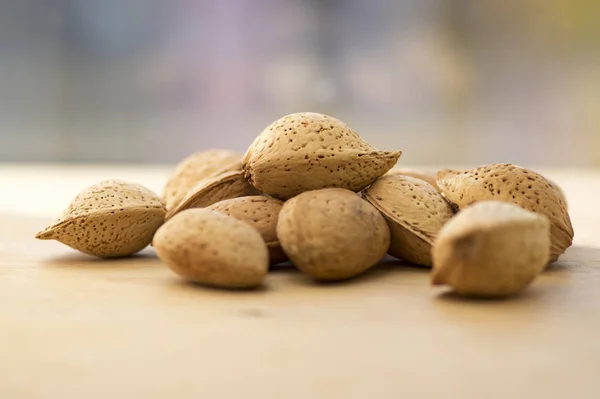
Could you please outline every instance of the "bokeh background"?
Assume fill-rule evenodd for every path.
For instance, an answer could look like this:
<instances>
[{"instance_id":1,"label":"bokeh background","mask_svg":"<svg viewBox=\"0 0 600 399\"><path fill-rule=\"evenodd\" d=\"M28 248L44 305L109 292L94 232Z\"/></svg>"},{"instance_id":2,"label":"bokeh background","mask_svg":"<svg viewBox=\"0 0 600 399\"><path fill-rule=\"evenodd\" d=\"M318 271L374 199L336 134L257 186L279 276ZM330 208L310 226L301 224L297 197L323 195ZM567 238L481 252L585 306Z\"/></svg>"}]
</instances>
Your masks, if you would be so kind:
<instances>
[{"instance_id":1,"label":"bokeh background","mask_svg":"<svg viewBox=\"0 0 600 399\"><path fill-rule=\"evenodd\" d=\"M258 133L276 118L297 111L316 111L338 116L377 147L403 150L402 164L474 164L495 162L572 167L600 165L600 0L103 0L0 0L0 161L158 163L172 163L194 151L218 146L244 150Z\"/></svg>"}]
</instances>

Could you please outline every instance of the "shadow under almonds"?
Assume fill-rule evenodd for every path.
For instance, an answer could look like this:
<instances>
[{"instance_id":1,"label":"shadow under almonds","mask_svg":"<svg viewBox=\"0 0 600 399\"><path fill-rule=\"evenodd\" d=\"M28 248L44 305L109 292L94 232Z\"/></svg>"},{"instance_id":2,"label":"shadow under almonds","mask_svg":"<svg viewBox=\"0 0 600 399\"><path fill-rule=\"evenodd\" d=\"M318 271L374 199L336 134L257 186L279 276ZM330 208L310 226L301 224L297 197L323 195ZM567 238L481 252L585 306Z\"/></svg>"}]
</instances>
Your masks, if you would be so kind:
<instances>
[{"instance_id":1,"label":"shadow under almonds","mask_svg":"<svg viewBox=\"0 0 600 399\"><path fill-rule=\"evenodd\" d=\"M568 249L559 259L558 261L548 266L544 273L560 276L561 274L568 275L578 273L600 273L600 247L596 247L580 245L574 245Z\"/></svg>"},{"instance_id":2,"label":"shadow under almonds","mask_svg":"<svg viewBox=\"0 0 600 399\"><path fill-rule=\"evenodd\" d=\"M269 273L284 274L294 273L298 273L301 271L295 267L291 262L288 261L281 263L269 266Z\"/></svg>"},{"instance_id":3,"label":"shadow under almonds","mask_svg":"<svg viewBox=\"0 0 600 399\"><path fill-rule=\"evenodd\" d=\"M250 294L254 295L267 292L269 289L269 284L265 282L258 287L248 288L221 288L186 280L177 276L173 275L173 279L170 281L172 286L180 290L184 290L188 292L196 292L200 295L211 294L221 294L229 296L232 295L246 295Z\"/></svg>"},{"instance_id":4,"label":"shadow under almonds","mask_svg":"<svg viewBox=\"0 0 600 399\"><path fill-rule=\"evenodd\" d=\"M294 276L294 283L306 286L321 287L347 287L379 283L387 281L392 281L391 277L400 274L417 273L422 274L425 279L431 269L413 265L391 257L386 257L380 262L365 272L355 277L349 279L337 281L318 281L303 273Z\"/></svg>"},{"instance_id":5,"label":"shadow under almonds","mask_svg":"<svg viewBox=\"0 0 600 399\"><path fill-rule=\"evenodd\" d=\"M77 252L58 255L41 261L44 266L49 267L76 269L83 269L88 270L92 268L105 270L112 269L131 269L153 267L162 266L161 262L156 256L154 251L148 249L128 257L110 258L105 258L97 257Z\"/></svg>"},{"instance_id":6,"label":"shadow under almonds","mask_svg":"<svg viewBox=\"0 0 600 399\"><path fill-rule=\"evenodd\" d=\"M544 290L539 289L534 286L530 286L518 294L506 297L490 297L464 296L460 295L451 289L441 292L435 296L435 300L444 303L453 303L475 305L483 305L488 306L491 304L505 304L514 302L518 302L522 303L526 301L536 300L544 294Z\"/></svg>"}]
</instances>

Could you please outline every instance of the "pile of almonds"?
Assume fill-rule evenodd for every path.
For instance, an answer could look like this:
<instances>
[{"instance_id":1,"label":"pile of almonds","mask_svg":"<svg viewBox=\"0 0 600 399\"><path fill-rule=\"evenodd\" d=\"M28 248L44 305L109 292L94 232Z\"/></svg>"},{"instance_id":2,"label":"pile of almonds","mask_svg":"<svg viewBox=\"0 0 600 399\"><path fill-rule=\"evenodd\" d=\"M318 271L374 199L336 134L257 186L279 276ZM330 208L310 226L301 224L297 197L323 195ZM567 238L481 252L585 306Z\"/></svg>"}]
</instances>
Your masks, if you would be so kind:
<instances>
[{"instance_id":1,"label":"pile of almonds","mask_svg":"<svg viewBox=\"0 0 600 399\"><path fill-rule=\"evenodd\" d=\"M168 180L161 198L141 185L116 180L104 181L86 189L77 196L56 223L37 234L36 238L57 240L87 254L103 257L120 257L134 254L152 243L159 258L183 278L205 285L224 288L250 288L260 286L273 265L288 261L315 280L330 281L349 279L367 271L388 254L415 265L431 268L431 282L435 285L448 285L458 294L468 296L501 297L516 294L526 287L571 245L574 234L563 193L555 184L535 172L511 164L492 164L469 170L442 170L435 175L426 171L393 168L402 152L376 150L339 119L316 113L298 113L283 117L270 125L258 136L244 155L229 150L211 150L195 154L182 161Z\"/></svg>"}]
</instances>

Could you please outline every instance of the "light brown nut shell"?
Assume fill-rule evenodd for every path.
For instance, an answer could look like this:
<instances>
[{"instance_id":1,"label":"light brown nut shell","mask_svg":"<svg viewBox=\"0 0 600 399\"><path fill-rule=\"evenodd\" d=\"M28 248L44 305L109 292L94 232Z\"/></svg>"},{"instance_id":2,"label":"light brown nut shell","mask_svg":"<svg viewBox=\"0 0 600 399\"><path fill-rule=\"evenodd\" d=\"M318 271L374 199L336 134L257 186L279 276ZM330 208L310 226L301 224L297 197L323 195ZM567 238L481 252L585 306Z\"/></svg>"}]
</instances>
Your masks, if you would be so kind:
<instances>
[{"instance_id":1,"label":"light brown nut shell","mask_svg":"<svg viewBox=\"0 0 600 399\"><path fill-rule=\"evenodd\" d=\"M131 255L145 248L152 240L153 235L164 221L165 217L165 209L157 195L143 186L118 180L108 180L89 187L78 194L61 216L55 223L37 234L36 238L44 240L54 239L86 254L103 257L119 257Z\"/></svg>"},{"instance_id":2,"label":"light brown nut shell","mask_svg":"<svg viewBox=\"0 0 600 399\"><path fill-rule=\"evenodd\" d=\"M219 212L207 209L190 209L179 213L165 223L157 232L152 243L158 256L176 273L185 279L210 286L225 288L251 288L260 286L268 271L268 253L267 248L260 234L246 223Z\"/></svg>"},{"instance_id":3,"label":"light brown nut shell","mask_svg":"<svg viewBox=\"0 0 600 399\"><path fill-rule=\"evenodd\" d=\"M221 201L212 205L208 208L236 218L247 223L258 231L263 238L269 250L270 263L274 265L286 261L287 257L281 248L277 235L276 230L279 214L283 205L282 201L272 198L264 196L247 196Z\"/></svg>"},{"instance_id":4,"label":"light brown nut shell","mask_svg":"<svg viewBox=\"0 0 600 399\"><path fill-rule=\"evenodd\" d=\"M162 197L167 209L171 209L176 206L191 189L201 181L229 171L237 171L241 170L241 162L242 154L235 151L219 149L210 149L212 150L203 151L192 154L179 163L168 179L164 188Z\"/></svg>"},{"instance_id":5,"label":"light brown nut shell","mask_svg":"<svg viewBox=\"0 0 600 399\"><path fill-rule=\"evenodd\" d=\"M439 191L439 187L437 185L437 171L425 170L418 169L404 168L395 167L385 174L388 175L398 174L411 177L422 180L432 185L435 189Z\"/></svg>"},{"instance_id":6,"label":"light brown nut shell","mask_svg":"<svg viewBox=\"0 0 600 399\"><path fill-rule=\"evenodd\" d=\"M286 116L276 121L269 126L255 139L242 160L242 166L247 178L258 190L276 198L287 199L306 191L330 187L344 188L357 192L363 189L394 166L402 153L398 151L386 152L377 150L362 139L359 135L338 119L325 115L314 113L298 113Z\"/></svg>"},{"instance_id":7,"label":"light brown nut shell","mask_svg":"<svg viewBox=\"0 0 600 399\"><path fill-rule=\"evenodd\" d=\"M545 216L525 210L514 204L496 201L482 201L468 207L460 212L441 229L433 248L434 265L431 275L433 285L449 285L459 294L469 296L500 297L516 294L528 286L545 267L549 258L550 246L550 222Z\"/></svg>"},{"instance_id":8,"label":"light brown nut shell","mask_svg":"<svg viewBox=\"0 0 600 399\"><path fill-rule=\"evenodd\" d=\"M527 210L542 214L549 218L551 225L551 256L550 261L554 262L571 245L574 234L570 218L564 202L550 182L539 174L521 167L509 164L491 164L470 170L443 170L438 173L438 184L446 199L461 209L477 201L488 200L497 200L516 204Z\"/></svg>"},{"instance_id":9,"label":"light brown nut shell","mask_svg":"<svg viewBox=\"0 0 600 399\"><path fill-rule=\"evenodd\" d=\"M565 192L563 190L557 183L551 180L547 179L550 184L554 189L559 197L562 201L566 209L568 210L568 205Z\"/></svg>"},{"instance_id":10,"label":"light brown nut shell","mask_svg":"<svg viewBox=\"0 0 600 399\"><path fill-rule=\"evenodd\" d=\"M224 173L202 181L190 190L182 200L173 208L167 212L167 219L184 210L192 208L204 208L223 200L228 199L258 194L255 188L250 185L241 171L234 171Z\"/></svg>"},{"instance_id":11,"label":"light brown nut shell","mask_svg":"<svg viewBox=\"0 0 600 399\"><path fill-rule=\"evenodd\" d=\"M350 190L330 188L303 193L286 202L281 210L277 227L277 233L282 247L291 260L299 269L316 279L325 281L346 279L359 275L377 263L386 253L390 243L389 229L382 215L371 205Z\"/></svg>"},{"instance_id":12,"label":"light brown nut shell","mask_svg":"<svg viewBox=\"0 0 600 399\"><path fill-rule=\"evenodd\" d=\"M363 192L363 197L383 214L390 228L391 234L391 243L389 251L391 255L418 265L431 266L431 247L440 229L454 215L450 206L433 186L422 180L401 174L388 174L379 179Z\"/></svg>"}]
</instances>

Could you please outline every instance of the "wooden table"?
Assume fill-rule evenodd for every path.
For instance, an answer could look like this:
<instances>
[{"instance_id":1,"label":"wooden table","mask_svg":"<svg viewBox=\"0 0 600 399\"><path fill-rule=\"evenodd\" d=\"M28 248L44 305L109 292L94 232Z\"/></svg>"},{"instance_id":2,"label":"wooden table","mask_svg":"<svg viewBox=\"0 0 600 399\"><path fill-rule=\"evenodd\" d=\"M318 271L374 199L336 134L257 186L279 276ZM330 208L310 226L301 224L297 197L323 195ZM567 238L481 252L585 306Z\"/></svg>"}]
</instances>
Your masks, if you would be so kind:
<instances>
[{"instance_id":1,"label":"wooden table","mask_svg":"<svg viewBox=\"0 0 600 399\"><path fill-rule=\"evenodd\" d=\"M273 272L262 291L234 292L203 288L183 282L158 261L150 248L141 256L109 262L81 255L58 243L34 241L34 233L53 219L80 189L101 179L117 177L137 181L159 191L168 168L24 166L7 165L0 167L0 182L3 188L0 203L0 399L51 398L433 398L600 398L600 209L600 171L546 171L567 193L576 234L575 245L521 296L505 301L466 301L429 286L427 270L407 267L391 261L350 282L330 285L317 285L290 267Z\"/></svg>"}]
</instances>

